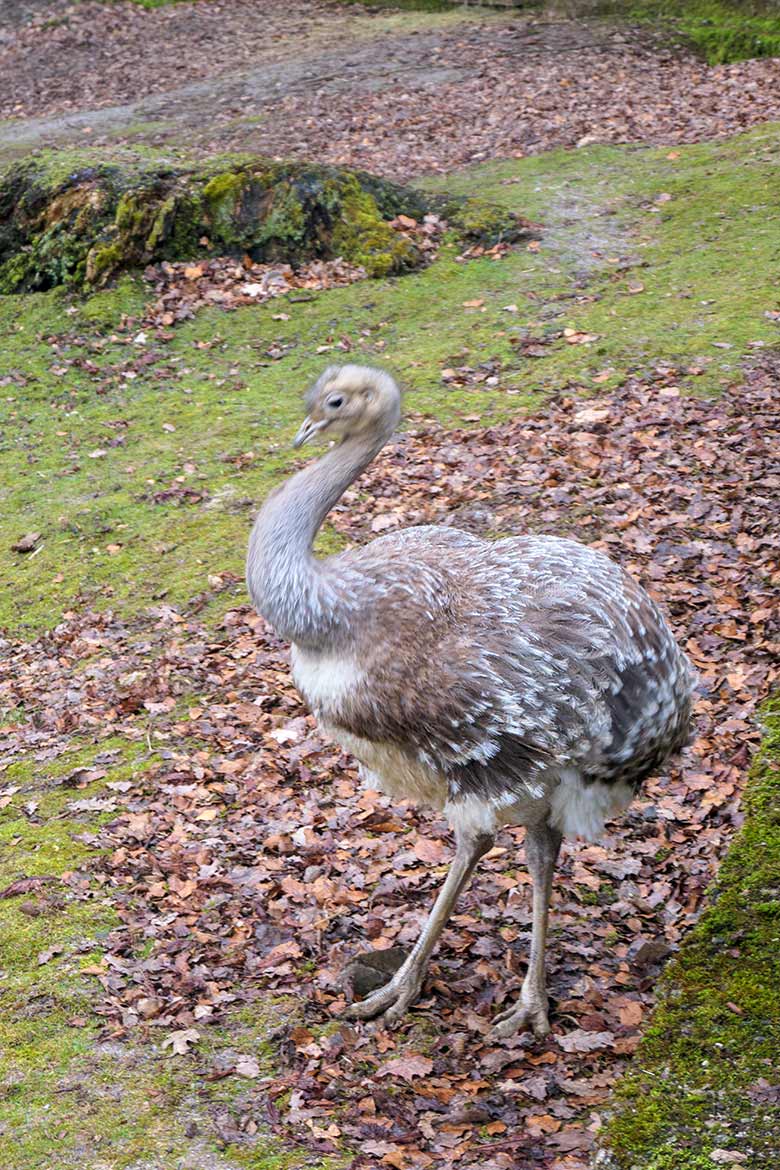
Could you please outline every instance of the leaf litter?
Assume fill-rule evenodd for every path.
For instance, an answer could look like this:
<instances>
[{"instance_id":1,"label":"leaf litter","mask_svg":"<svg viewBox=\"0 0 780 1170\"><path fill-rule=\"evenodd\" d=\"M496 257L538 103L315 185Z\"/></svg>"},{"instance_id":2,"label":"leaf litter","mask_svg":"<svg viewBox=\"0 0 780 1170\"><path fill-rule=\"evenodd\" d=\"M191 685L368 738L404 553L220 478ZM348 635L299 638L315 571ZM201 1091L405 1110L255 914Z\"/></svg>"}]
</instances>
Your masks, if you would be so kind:
<instances>
[{"instance_id":1,"label":"leaf litter","mask_svg":"<svg viewBox=\"0 0 780 1170\"><path fill-rule=\"evenodd\" d=\"M679 389L686 371L662 365L588 405L564 392L537 412L488 428L448 430L420 418L386 450L333 512L333 523L350 542L369 540L380 516L391 526L436 522L482 533L555 532L593 543L626 565L664 605L701 675L696 742L596 844L565 844L555 885L549 964L554 1031L546 1041L488 1039L490 1016L520 989L531 934L530 882L521 861L522 829L507 830L484 860L449 924L418 1005L398 1031L341 1023L344 970L358 951L411 946L452 856L447 827L439 818L360 789L353 762L322 738L290 682L287 650L248 605L229 609L216 630L200 622L203 594L181 611L163 603L129 624L116 613L66 613L57 628L33 642L6 643L0 705L26 712L26 721L4 725L0 768L23 754L51 762L78 740L120 737L148 753L144 764L100 809L118 814L100 829L89 828L95 800L76 801L67 815L84 819L80 841L95 847L94 861L60 879L70 899L111 899L122 921L85 977L98 980L106 1036L154 1041L205 1078L242 1077L242 1133L270 1127L281 1141L326 1154L344 1146L361 1151L351 1166L513 1167L582 1168L599 1123L596 1111L638 1041L661 965L697 917L707 885L740 819L739 792L760 732L754 712L778 675L778 534L770 522L777 498L778 359L768 350L747 372L737 395L698 399ZM199 1054L203 1031L269 995L282 997L288 1019L274 1034L275 1060L270 1075L251 1052L226 1058ZM114 748L61 781L77 788L107 774ZM49 880L20 877L2 895L20 895ZM19 786L8 786L0 800L24 799ZM231 574L212 574L212 596ZM56 947L38 962L58 960Z\"/></svg>"},{"instance_id":2,"label":"leaf litter","mask_svg":"<svg viewBox=\"0 0 780 1170\"><path fill-rule=\"evenodd\" d=\"M179 321L192 318L199 307L216 305L224 309L233 309L243 305L263 303L297 289L317 291L345 285L368 278L365 269L338 259L327 261L314 261L295 268L288 264L263 264L254 262L247 256L242 261L227 256L194 262L164 262L146 269L144 277L154 290L155 299L145 312L143 324L168 327Z\"/></svg>"},{"instance_id":3,"label":"leaf litter","mask_svg":"<svg viewBox=\"0 0 780 1170\"><path fill-rule=\"evenodd\" d=\"M530 155L555 147L621 142L673 144L723 137L780 117L780 59L766 58L710 67L688 51L660 43L653 30L601 21L576 20L526 12L481 19L472 14L446 26L427 28L426 17L406 12L404 27L389 35L380 14L374 31L365 12L355 20L355 9L309 0L209 0L144 9L125 0L110 5L83 0L64 6L53 21L48 7L16 25L12 20L0 44L0 118L17 119L61 114L60 133L69 114L132 102L123 115L114 109L117 131L137 138L137 122L154 121L153 140L180 142L182 130L199 151L220 154L233 149L275 157L297 157L363 168L397 179L454 169L491 158ZM93 125L79 125L78 135L99 143L104 122L96 113Z\"/></svg>"},{"instance_id":4,"label":"leaf litter","mask_svg":"<svg viewBox=\"0 0 780 1170\"><path fill-rule=\"evenodd\" d=\"M345 286L369 278L366 269L337 257L331 260L314 260L294 266L286 263L261 263L246 255L241 259L225 256L195 261L164 262L147 267L144 273L145 280L153 289L155 298L145 311L142 325L165 328L192 317L202 306L218 306L228 311L248 304L260 304L296 291L311 292ZM433 213L425 215L421 221L402 214L387 222L393 230L410 241L425 265L436 258L442 235L449 227L446 220ZM510 246L501 244L486 251L496 256L506 254ZM475 247L463 256L468 259L486 252L484 248ZM147 338L139 333L138 344L143 344Z\"/></svg>"}]
</instances>

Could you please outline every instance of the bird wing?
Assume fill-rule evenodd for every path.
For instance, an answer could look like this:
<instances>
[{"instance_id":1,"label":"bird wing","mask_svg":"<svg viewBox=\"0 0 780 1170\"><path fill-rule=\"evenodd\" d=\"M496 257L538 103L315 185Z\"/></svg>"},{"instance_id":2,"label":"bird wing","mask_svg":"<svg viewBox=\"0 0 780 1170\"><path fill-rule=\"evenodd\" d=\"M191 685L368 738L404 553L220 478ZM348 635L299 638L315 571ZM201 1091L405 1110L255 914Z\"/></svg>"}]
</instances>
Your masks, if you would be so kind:
<instances>
[{"instance_id":1,"label":"bird wing","mask_svg":"<svg viewBox=\"0 0 780 1170\"><path fill-rule=\"evenodd\" d=\"M661 614L640 586L602 553L558 538L521 538L491 543L448 529L420 528L366 545L353 559L369 579L376 565L375 586L366 608L361 653L364 680L346 700L337 722L357 736L394 745L447 779L451 795L538 794L541 773L573 765L585 779L633 781L650 770L683 739L690 706L691 677L688 666Z\"/></svg>"}]
</instances>

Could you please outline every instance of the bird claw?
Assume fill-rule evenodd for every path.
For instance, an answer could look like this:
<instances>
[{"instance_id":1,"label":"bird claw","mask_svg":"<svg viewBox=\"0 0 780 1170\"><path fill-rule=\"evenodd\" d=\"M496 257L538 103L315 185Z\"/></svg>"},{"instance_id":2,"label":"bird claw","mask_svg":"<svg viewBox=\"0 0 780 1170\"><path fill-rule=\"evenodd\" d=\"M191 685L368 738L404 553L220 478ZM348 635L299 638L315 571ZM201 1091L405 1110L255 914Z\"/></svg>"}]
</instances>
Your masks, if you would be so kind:
<instances>
[{"instance_id":1,"label":"bird claw","mask_svg":"<svg viewBox=\"0 0 780 1170\"><path fill-rule=\"evenodd\" d=\"M494 1019L489 1038L496 1039L505 1039L521 1031L532 1031L536 1039L543 1039L551 1032L548 1016L547 1006L541 1002L525 1003L521 1001L498 1014Z\"/></svg>"},{"instance_id":2,"label":"bird claw","mask_svg":"<svg viewBox=\"0 0 780 1170\"><path fill-rule=\"evenodd\" d=\"M414 977L400 978L394 977L387 984L373 992L365 998L350 1005L343 1012L344 1017L350 1019L369 1019L382 1015L384 1024L390 1027L398 1024L405 1014L407 1009L418 997L421 989L421 982Z\"/></svg>"}]
</instances>

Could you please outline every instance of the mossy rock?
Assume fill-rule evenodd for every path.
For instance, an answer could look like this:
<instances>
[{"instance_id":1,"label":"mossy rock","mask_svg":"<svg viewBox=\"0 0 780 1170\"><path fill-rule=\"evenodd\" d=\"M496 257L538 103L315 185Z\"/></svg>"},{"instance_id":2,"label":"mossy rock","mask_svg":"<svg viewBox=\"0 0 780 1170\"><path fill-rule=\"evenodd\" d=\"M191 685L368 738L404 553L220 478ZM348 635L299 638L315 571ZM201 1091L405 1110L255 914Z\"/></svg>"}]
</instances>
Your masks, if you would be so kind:
<instances>
[{"instance_id":1,"label":"mossy rock","mask_svg":"<svg viewBox=\"0 0 780 1170\"><path fill-rule=\"evenodd\" d=\"M482 198L472 197L462 200L449 200L442 209L450 225L467 242L489 247L502 242L515 242L520 234L520 224L516 217L508 217L505 209Z\"/></svg>"},{"instance_id":2,"label":"mossy rock","mask_svg":"<svg viewBox=\"0 0 780 1170\"><path fill-rule=\"evenodd\" d=\"M411 240L389 225L399 213L418 219L430 211L444 211L444 201L364 173L341 168L234 155L197 163L138 148L124 151L44 152L7 170L0 180L0 292L37 291L64 284L80 287L102 286L121 272L155 262L215 254L249 255L255 262L297 262L338 257L365 267L371 276L395 275L422 265L424 257ZM481 239L518 238L522 231L514 216L502 209L487 205L481 209ZM474 239L468 201L448 201L445 209L456 218L463 207L461 234Z\"/></svg>"}]
</instances>

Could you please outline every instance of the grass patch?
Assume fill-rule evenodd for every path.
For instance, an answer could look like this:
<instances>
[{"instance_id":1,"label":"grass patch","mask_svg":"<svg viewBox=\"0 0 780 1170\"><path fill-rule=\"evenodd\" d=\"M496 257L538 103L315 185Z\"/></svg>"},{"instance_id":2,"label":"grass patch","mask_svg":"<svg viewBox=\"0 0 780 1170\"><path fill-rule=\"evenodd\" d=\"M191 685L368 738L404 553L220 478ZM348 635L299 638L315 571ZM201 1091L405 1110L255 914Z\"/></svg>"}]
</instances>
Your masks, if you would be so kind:
<instances>
[{"instance_id":1,"label":"grass patch","mask_svg":"<svg viewBox=\"0 0 780 1170\"><path fill-rule=\"evenodd\" d=\"M625 21L655 24L684 39L711 64L728 63L752 58L780 56L780 4L775 0L752 0L729 2L721 0L610 0L598 0L594 3L581 3L575 0L562 6L567 14L608 16ZM559 4L545 5L561 9Z\"/></svg>"},{"instance_id":2,"label":"grass patch","mask_svg":"<svg viewBox=\"0 0 780 1170\"><path fill-rule=\"evenodd\" d=\"M641 1164L643 1170L711 1170L713 1149L727 1149L747 1156L738 1164L752 1170L777 1164L780 1153L780 841L780 700L766 711L767 736L743 801L747 819L724 861L712 893L711 904L664 975L660 1001L631 1069L618 1090L617 1115L607 1127L606 1139L616 1166L627 1169Z\"/></svg>"},{"instance_id":3,"label":"grass patch","mask_svg":"<svg viewBox=\"0 0 780 1170\"><path fill-rule=\"evenodd\" d=\"M693 4L683 0L660 0L660 2L640 4L632 14L642 20L660 20L668 23L698 49L710 64L726 63L752 58L780 56L780 5L774 2L760 3L719 3L712 0L697 0Z\"/></svg>"},{"instance_id":4,"label":"grass patch","mask_svg":"<svg viewBox=\"0 0 780 1170\"><path fill-rule=\"evenodd\" d=\"M287 443L300 418L300 392L326 361L351 360L390 365L408 389L406 408L452 422L477 417L489 424L565 386L593 393L660 359L677 365L690 384L710 392L734 381L750 346L780 341L777 326L764 314L778 306L780 131L773 126L721 143L667 150L596 147L480 166L426 186L490 199L547 224L538 251L521 246L501 260L459 261L452 241L428 269L399 278L374 280L302 299L300 295L229 313L209 309L174 330L170 342L157 342L137 324L122 330L123 318L140 319L147 292L135 278L83 300L58 291L0 298L0 329L4 336L4 375L0 398L0 541L7 550L26 532L42 534L35 553L8 555L2 576L0 625L23 631L51 625L70 604L119 605L131 611L163 599L176 605L209 590L208 575L228 571L242 577L245 542L256 502L294 463ZM478 366L495 361L499 384L451 385L442 379L443 369ZM568 343L565 330L595 338L583 344Z\"/></svg>"}]
</instances>

